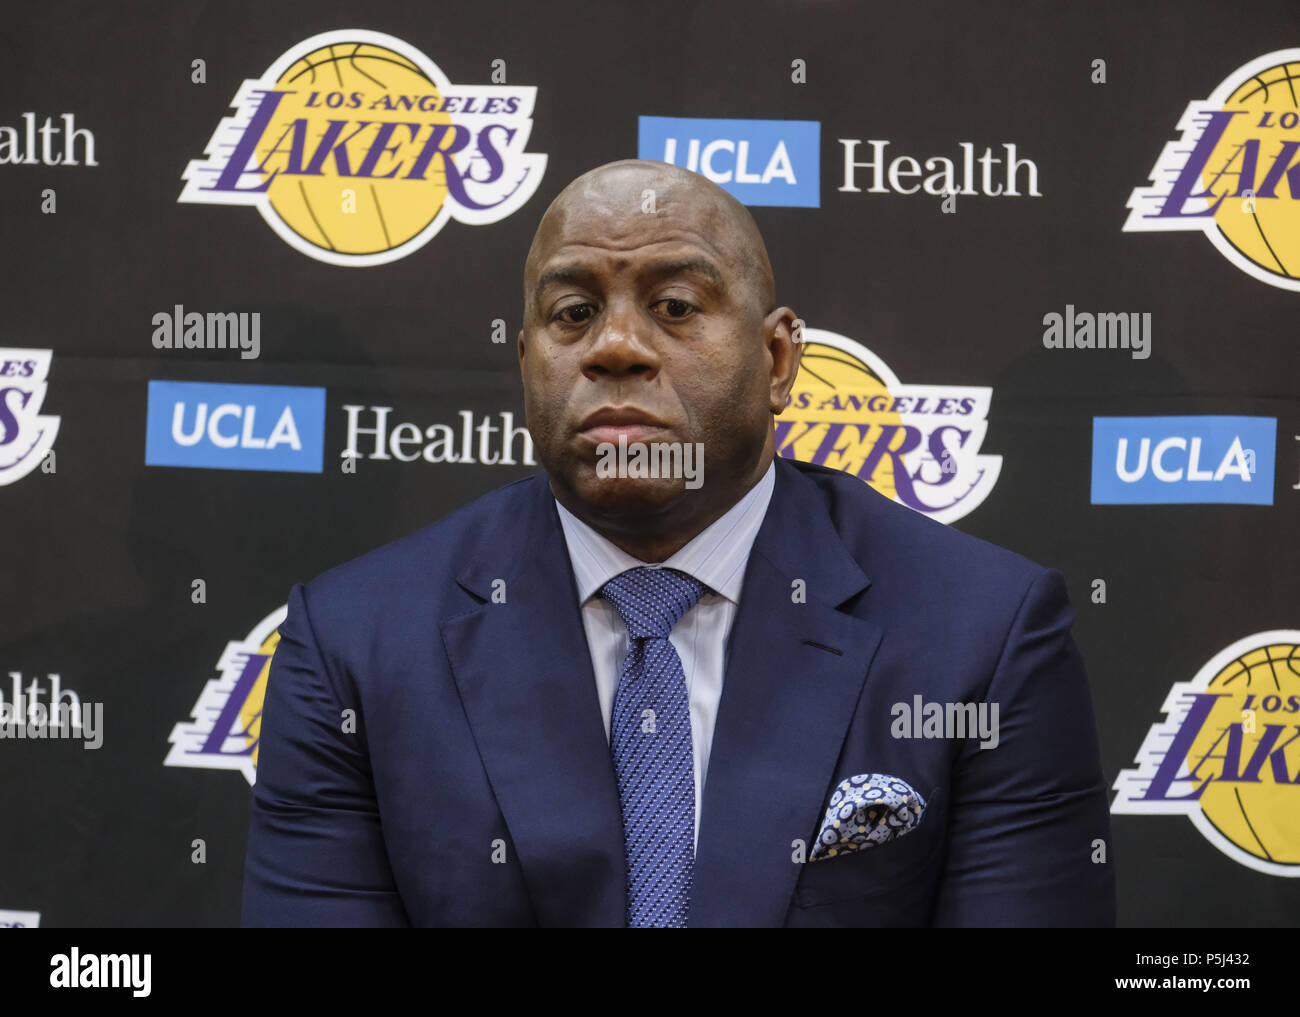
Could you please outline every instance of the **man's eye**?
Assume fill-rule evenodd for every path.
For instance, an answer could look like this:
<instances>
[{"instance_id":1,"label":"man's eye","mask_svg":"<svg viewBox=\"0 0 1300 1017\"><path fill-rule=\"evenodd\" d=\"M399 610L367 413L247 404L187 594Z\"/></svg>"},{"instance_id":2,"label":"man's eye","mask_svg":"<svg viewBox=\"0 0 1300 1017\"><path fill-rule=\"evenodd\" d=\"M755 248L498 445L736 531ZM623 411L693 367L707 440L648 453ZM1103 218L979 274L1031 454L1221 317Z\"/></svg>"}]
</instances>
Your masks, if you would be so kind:
<instances>
[{"instance_id":1,"label":"man's eye","mask_svg":"<svg viewBox=\"0 0 1300 1017\"><path fill-rule=\"evenodd\" d=\"M569 306L561 310L556 317L560 320L570 324L578 324L587 321L595 311L591 304L579 304Z\"/></svg>"},{"instance_id":2,"label":"man's eye","mask_svg":"<svg viewBox=\"0 0 1300 1017\"><path fill-rule=\"evenodd\" d=\"M667 298L657 302L654 306L661 307L664 314L671 318L684 318L695 310L693 306L684 300L673 298Z\"/></svg>"}]
</instances>

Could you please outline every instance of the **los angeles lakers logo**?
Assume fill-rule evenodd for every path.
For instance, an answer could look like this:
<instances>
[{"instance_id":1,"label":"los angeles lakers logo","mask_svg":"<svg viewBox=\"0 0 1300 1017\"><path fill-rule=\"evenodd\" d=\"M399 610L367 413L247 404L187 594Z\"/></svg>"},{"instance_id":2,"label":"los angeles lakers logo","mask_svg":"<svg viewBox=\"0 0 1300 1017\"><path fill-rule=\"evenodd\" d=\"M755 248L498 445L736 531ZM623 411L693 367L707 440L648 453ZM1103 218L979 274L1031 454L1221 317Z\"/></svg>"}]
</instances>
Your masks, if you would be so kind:
<instances>
[{"instance_id":1,"label":"los angeles lakers logo","mask_svg":"<svg viewBox=\"0 0 1300 1017\"><path fill-rule=\"evenodd\" d=\"M1206 100L1191 102L1176 126L1183 132L1181 140L1167 144L1151 172L1152 186L1135 188L1127 204L1130 211L1123 231L1201 230L1229 261L1258 280L1286 289L1300 291L1300 49L1287 49L1258 58L1230 74Z\"/></svg>"},{"instance_id":2,"label":"los angeles lakers logo","mask_svg":"<svg viewBox=\"0 0 1300 1017\"><path fill-rule=\"evenodd\" d=\"M1208 662L1190 682L1175 683L1161 708L1168 718L1152 726L1137 756L1138 769L1121 771L1114 786L1119 793L1110 810L1115 814L1184 814L1213 845L1244 866L1273 875L1300 877L1300 630L1277 630L1258 633L1233 643Z\"/></svg>"},{"instance_id":3,"label":"los angeles lakers logo","mask_svg":"<svg viewBox=\"0 0 1300 1017\"><path fill-rule=\"evenodd\" d=\"M497 222L520 208L537 189L546 167L546 155L526 152L536 86L456 86L422 52L389 35L363 30L343 30L313 36L284 53L261 78L243 81L232 103L237 115L223 119L206 147L204 159L189 163L180 202L254 206L280 237L305 255L337 265L366 266L395 261L424 246L451 218L470 226Z\"/></svg>"},{"instance_id":4,"label":"los angeles lakers logo","mask_svg":"<svg viewBox=\"0 0 1300 1017\"><path fill-rule=\"evenodd\" d=\"M168 766L176 766L239 770L251 785L255 783L262 709L271 662L279 640L278 627L288 614L286 605L272 612L255 627L246 639L229 642L218 663L219 678L207 682L192 712L193 721L176 724L170 737L171 748L164 762Z\"/></svg>"},{"instance_id":5,"label":"los angeles lakers logo","mask_svg":"<svg viewBox=\"0 0 1300 1017\"><path fill-rule=\"evenodd\" d=\"M998 479L1002 456L979 454L986 431L992 392L991 388L938 385L903 385L881 358L852 340L832 332L805 328L802 362L785 411L775 419L778 455L843 470L861 478L882 494L947 524L963 517L983 502Z\"/></svg>"}]
</instances>

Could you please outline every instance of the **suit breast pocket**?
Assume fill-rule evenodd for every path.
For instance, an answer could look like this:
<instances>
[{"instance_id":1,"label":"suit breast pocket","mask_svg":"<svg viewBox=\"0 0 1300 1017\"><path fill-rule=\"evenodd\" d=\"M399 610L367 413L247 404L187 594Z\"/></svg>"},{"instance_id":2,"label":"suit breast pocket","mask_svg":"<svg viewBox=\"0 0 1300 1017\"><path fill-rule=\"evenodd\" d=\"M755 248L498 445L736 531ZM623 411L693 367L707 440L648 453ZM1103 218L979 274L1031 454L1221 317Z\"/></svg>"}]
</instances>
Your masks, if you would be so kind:
<instances>
[{"instance_id":1,"label":"suit breast pocket","mask_svg":"<svg viewBox=\"0 0 1300 1017\"><path fill-rule=\"evenodd\" d=\"M896 839L877 846L835 857L805 863L796 886L794 904L800 908L815 908L830 904L893 893L901 900L919 898L934 880L935 863L943 843L944 824L942 788L935 788L927 798L925 814L914 830Z\"/></svg>"}]
</instances>

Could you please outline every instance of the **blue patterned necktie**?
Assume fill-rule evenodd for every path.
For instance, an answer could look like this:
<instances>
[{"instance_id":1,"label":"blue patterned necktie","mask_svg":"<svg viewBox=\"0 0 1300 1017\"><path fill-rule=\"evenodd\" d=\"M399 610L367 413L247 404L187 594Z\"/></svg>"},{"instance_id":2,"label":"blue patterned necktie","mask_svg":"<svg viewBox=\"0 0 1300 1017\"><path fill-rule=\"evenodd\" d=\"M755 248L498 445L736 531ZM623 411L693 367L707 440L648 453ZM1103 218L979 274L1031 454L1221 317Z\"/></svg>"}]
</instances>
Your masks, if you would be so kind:
<instances>
[{"instance_id":1,"label":"blue patterned necktie","mask_svg":"<svg viewBox=\"0 0 1300 1017\"><path fill-rule=\"evenodd\" d=\"M673 626L699 599L707 588L689 575L670 569L639 567L624 572L602 586L601 593L614 605L627 627L630 640L613 706L611 746L619 786L627 863L629 927L685 927L690 899L694 860L695 787L689 701L682 662L668 638Z\"/></svg>"}]
</instances>

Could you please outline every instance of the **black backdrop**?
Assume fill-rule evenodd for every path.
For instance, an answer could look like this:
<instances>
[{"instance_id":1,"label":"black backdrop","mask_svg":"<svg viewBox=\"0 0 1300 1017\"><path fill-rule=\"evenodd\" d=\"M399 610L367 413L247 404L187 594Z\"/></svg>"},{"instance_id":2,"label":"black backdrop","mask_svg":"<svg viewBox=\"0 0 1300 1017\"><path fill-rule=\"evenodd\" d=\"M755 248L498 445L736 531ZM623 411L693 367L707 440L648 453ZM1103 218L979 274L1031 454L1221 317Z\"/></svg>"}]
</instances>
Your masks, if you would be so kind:
<instances>
[{"instance_id":1,"label":"black backdrop","mask_svg":"<svg viewBox=\"0 0 1300 1017\"><path fill-rule=\"evenodd\" d=\"M567 181L599 163L637 155L639 116L818 122L817 207L754 206L785 302L814 327L849 337L884 361L902 384L992 389L981 453L1002 457L997 484L952 525L1064 570L1078 615L1075 631L1090 672L1107 778L1131 768L1174 683L1189 682L1224 648L1259 633L1300 628L1297 540L1300 331L1297 288L1252 277L1194 231L1124 232L1128 209L1188 106L1260 56L1300 44L1300 11L1292 1L1121 5L792 3L375 3L10 5L0 43L0 117L24 152L25 112L92 132L96 165L0 164L3 349L53 351L42 413L60 418L53 463L11 469L0 490L0 692L53 681L104 710L103 746L88 751L78 739L0 740L0 923L56 926L237 924L250 786L241 770L166 764L176 726L189 724L226 651L282 605L292 584L425 524L532 467L359 458L346 473L347 406L392 406L390 423L445 424L524 416L515 353L522 261L538 217ZM386 34L427 55L456 86L489 85L502 65L505 88L537 88L527 152L548 156L536 190L517 212L481 226L451 220L419 250L381 265L336 266L293 249L250 207L179 202L186 165L199 159L239 88L308 37L349 28ZM1288 925L1300 911L1300 777L1300 742L1283 751L1289 784L1265 766L1250 806L1275 872L1233 858L1183 815L1115 813L1111 852L1124 925ZM1092 504L1093 417L1259 416L1276 421L1275 478L1269 504ZM324 467L319 473L145 465L150 380L324 388ZM869 193L869 170L846 192L842 139L857 139L860 162L874 139L889 140L888 156L961 158L961 141L1034 160L1039 197L959 194L952 214L931 194ZM227 350L154 348L152 317L179 304L190 310L261 313L261 356L246 360ZM1078 310L1151 313L1152 353L1044 348L1044 316ZM1293 251L1300 242L1300 197L1280 182L1267 210ZM1293 656L1276 667L1283 680L1300 680ZM1259 717L1297 732L1298 714ZM506 321L507 342L492 342L494 320Z\"/></svg>"}]
</instances>

